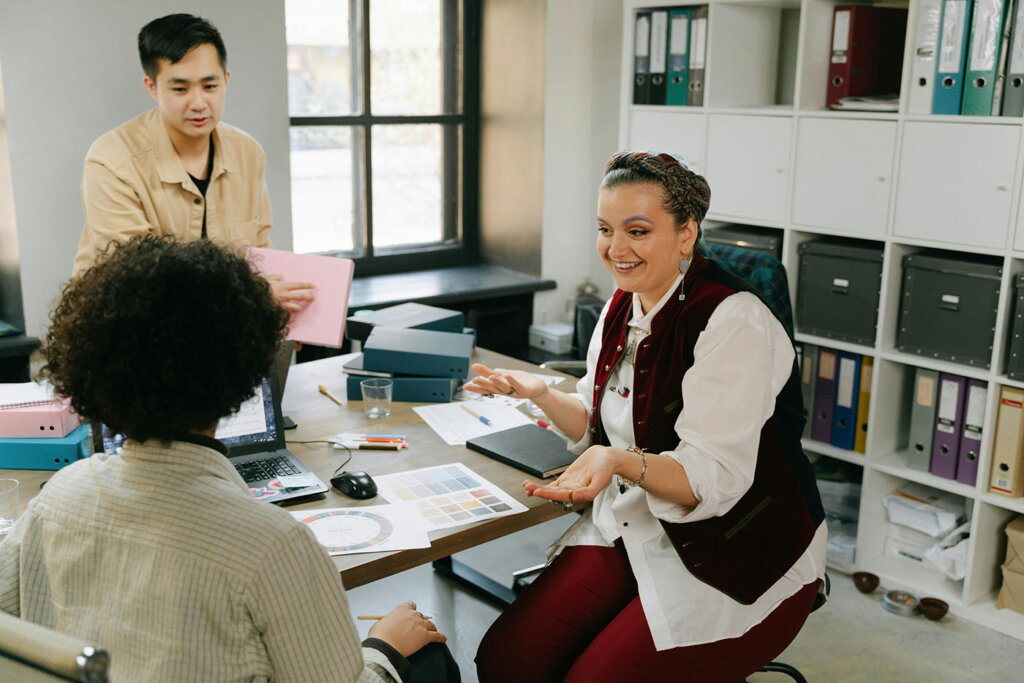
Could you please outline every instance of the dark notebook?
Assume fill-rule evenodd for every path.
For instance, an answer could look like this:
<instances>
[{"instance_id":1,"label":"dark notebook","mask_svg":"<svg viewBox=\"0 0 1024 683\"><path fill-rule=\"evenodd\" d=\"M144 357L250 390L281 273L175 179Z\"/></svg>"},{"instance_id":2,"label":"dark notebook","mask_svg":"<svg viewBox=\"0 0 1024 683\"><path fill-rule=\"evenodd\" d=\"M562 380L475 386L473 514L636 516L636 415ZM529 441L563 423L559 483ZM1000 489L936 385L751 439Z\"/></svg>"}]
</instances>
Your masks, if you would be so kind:
<instances>
[{"instance_id":1,"label":"dark notebook","mask_svg":"<svg viewBox=\"0 0 1024 683\"><path fill-rule=\"evenodd\" d=\"M568 450L565 440L555 433L536 425L528 424L488 434L467 440L466 445L471 449L540 478L545 478L561 473L578 457Z\"/></svg>"}]
</instances>

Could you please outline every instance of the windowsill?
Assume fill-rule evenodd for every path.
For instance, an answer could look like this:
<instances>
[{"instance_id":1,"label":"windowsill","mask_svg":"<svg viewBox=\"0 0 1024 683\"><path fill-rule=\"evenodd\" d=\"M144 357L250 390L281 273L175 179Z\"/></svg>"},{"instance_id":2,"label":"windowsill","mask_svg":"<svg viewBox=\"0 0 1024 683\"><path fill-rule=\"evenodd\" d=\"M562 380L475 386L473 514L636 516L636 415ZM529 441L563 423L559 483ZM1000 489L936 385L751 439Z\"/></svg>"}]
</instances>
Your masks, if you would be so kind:
<instances>
[{"instance_id":1,"label":"windowsill","mask_svg":"<svg viewBox=\"0 0 1024 683\"><path fill-rule=\"evenodd\" d=\"M360 277L355 278L352 284L349 302L350 311L361 308L377 308L407 302L442 305L488 298L525 294L556 288L554 280L546 280L498 266L483 264Z\"/></svg>"}]
</instances>

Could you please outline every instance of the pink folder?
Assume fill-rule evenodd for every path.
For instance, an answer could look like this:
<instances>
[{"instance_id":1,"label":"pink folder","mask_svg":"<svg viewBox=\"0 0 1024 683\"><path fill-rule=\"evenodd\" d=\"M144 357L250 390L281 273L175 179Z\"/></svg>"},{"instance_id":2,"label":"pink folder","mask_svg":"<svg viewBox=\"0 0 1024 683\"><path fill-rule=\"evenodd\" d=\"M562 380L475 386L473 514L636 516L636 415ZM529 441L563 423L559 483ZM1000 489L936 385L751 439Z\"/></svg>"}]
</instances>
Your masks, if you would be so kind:
<instances>
[{"instance_id":1,"label":"pink folder","mask_svg":"<svg viewBox=\"0 0 1024 683\"><path fill-rule=\"evenodd\" d=\"M338 348L343 344L350 289L354 271L354 261L347 259L250 247L246 251L246 257L254 271L264 275L277 274L282 276L285 281L313 282L315 300L309 303L300 311L292 313L287 338L300 342Z\"/></svg>"},{"instance_id":2,"label":"pink folder","mask_svg":"<svg viewBox=\"0 0 1024 683\"><path fill-rule=\"evenodd\" d=\"M71 433L81 422L81 418L71 410L70 402L58 400L46 404L0 410L0 438L62 438Z\"/></svg>"}]
</instances>

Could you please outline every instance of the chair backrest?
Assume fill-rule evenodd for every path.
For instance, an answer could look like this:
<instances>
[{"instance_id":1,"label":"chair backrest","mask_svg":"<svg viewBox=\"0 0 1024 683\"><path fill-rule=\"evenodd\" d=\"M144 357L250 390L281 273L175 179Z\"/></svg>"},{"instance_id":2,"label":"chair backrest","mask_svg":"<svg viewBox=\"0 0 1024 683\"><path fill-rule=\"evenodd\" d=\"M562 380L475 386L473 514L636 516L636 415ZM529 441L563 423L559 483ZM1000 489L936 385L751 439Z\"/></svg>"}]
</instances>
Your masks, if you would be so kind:
<instances>
[{"instance_id":1,"label":"chair backrest","mask_svg":"<svg viewBox=\"0 0 1024 683\"><path fill-rule=\"evenodd\" d=\"M76 681L99 682L107 681L109 657L105 651L82 640L24 620L0 611L0 680L21 681Z\"/></svg>"},{"instance_id":2,"label":"chair backrest","mask_svg":"<svg viewBox=\"0 0 1024 683\"><path fill-rule=\"evenodd\" d=\"M727 271L749 283L778 318L792 340L794 333L792 308L786 271L782 263L772 255L763 252L736 246L704 241L703 248L707 257L716 261Z\"/></svg>"}]
</instances>

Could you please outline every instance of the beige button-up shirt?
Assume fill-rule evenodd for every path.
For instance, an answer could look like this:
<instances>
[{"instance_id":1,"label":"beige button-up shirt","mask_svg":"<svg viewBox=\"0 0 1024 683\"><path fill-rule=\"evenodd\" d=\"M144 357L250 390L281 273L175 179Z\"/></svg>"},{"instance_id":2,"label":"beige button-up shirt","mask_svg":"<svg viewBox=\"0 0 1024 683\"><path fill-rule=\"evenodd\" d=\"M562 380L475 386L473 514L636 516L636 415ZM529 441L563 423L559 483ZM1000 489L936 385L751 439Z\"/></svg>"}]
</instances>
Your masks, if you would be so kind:
<instances>
[{"instance_id":1,"label":"beige button-up shirt","mask_svg":"<svg viewBox=\"0 0 1024 683\"><path fill-rule=\"evenodd\" d=\"M205 198L190 178L175 150L157 108L136 117L97 139L87 153L84 167L81 194L86 219L73 269L74 275L92 265L98 255L111 241L124 241L132 236L146 234L171 235L184 240L200 240L205 209L208 239L240 253L247 246L270 247L271 207L265 183L265 156L259 144L247 134L222 122L218 124L212 135L215 148L213 167Z\"/></svg>"},{"instance_id":2,"label":"beige button-up shirt","mask_svg":"<svg viewBox=\"0 0 1024 683\"><path fill-rule=\"evenodd\" d=\"M224 455L210 448L188 442L163 443L153 440L141 444L129 440L119 456L95 455L56 472L0 544L0 610L85 639L110 652L112 681L326 681L379 683L399 678L386 656L373 648L361 648L337 569L308 528L282 509L253 499L247 486Z\"/></svg>"}]
</instances>

